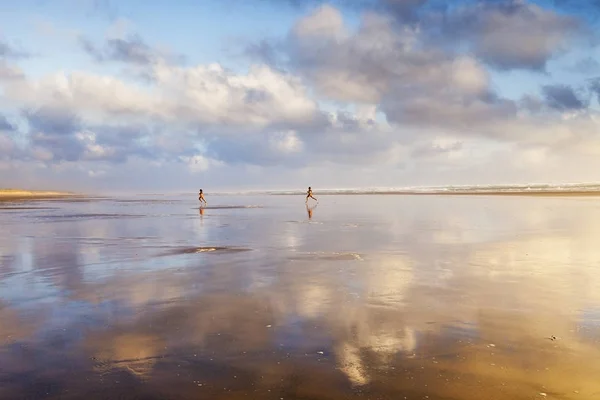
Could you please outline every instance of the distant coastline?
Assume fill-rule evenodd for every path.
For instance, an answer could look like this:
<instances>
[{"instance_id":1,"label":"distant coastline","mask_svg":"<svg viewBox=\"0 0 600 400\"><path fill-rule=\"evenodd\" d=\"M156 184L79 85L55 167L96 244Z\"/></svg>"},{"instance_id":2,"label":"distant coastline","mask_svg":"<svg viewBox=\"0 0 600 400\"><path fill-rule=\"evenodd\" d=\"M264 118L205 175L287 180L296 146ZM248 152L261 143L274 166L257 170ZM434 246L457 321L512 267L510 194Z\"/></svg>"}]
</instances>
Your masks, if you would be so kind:
<instances>
[{"instance_id":1,"label":"distant coastline","mask_svg":"<svg viewBox=\"0 0 600 400\"><path fill-rule=\"evenodd\" d=\"M341 191L337 192L320 191L319 196L334 196L338 195L353 196L385 195L412 196L546 196L550 197L555 196L575 197L588 196L596 196L600 197L600 191L523 191L469 191L466 190L462 191L379 191L343 192ZM303 195L303 192L287 192L285 193L268 193L274 196Z\"/></svg>"},{"instance_id":2,"label":"distant coastline","mask_svg":"<svg viewBox=\"0 0 600 400\"><path fill-rule=\"evenodd\" d=\"M560 185L546 184L510 185L478 185L423 187L376 188L352 189L322 189L315 192L321 195L438 195L449 195L454 196L458 195L479 196L600 196L600 184L596 183L573 183ZM301 195L305 192L298 190L273 190L265 192L266 194L275 195Z\"/></svg>"},{"instance_id":3,"label":"distant coastline","mask_svg":"<svg viewBox=\"0 0 600 400\"><path fill-rule=\"evenodd\" d=\"M23 189L0 189L0 201L5 200L15 200L38 199L50 199L54 198L75 197L80 195L72 192L54 191L25 190Z\"/></svg>"}]
</instances>

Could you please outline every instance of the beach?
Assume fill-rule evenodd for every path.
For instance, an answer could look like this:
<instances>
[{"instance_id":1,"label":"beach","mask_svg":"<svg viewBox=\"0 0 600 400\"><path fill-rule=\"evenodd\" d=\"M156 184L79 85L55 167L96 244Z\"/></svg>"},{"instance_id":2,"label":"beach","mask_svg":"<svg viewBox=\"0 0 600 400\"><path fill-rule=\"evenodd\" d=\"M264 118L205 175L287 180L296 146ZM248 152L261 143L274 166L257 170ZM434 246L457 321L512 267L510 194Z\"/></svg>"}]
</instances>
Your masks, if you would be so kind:
<instances>
[{"instance_id":1,"label":"beach","mask_svg":"<svg viewBox=\"0 0 600 400\"><path fill-rule=\"evenodd\" d=\"M325 195L318 202L305 205L303 196L205 194L210 207L199 209L196 195L142 195L110 198L10 201L0 206L0 399L419 399L595 399L600 394L600 203L593 197L574 194L557 196Z\"/></svg>"}]
</instances>

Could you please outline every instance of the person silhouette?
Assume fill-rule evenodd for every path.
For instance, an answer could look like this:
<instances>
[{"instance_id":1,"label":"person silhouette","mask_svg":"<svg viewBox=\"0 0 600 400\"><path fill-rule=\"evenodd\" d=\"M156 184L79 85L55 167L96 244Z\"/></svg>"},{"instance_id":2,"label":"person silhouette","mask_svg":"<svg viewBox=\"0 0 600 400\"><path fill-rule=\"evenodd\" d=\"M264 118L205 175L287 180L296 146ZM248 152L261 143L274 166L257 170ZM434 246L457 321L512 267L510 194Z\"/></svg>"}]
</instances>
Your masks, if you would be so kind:
<instances>
[{"instance_id":1,"label":"person silhouette","mask_svg":"<svg viewBox=\"0 0 600 400\"><path fill-rule=\"evenodd\" d=\"M204 202L206 206L207 204L207 203L205 199L203 194L203 190L201 188L199 191L199 195L198 199L200 202L202 206L202 202Z\"/></svg>"},{"instance_id":2,"label":"person silhouette","mask_svg":"<svg viewBox=\"0 0 600 400\"><path fill-rule=\"evenodd\" d=\"M313 194L311 187L308 187L307 195L306 198L305 203L307 203L309 198L311 198L315 200L316 201L318 201L317 198L314 197Z\"/></svg>"}]
</instances>

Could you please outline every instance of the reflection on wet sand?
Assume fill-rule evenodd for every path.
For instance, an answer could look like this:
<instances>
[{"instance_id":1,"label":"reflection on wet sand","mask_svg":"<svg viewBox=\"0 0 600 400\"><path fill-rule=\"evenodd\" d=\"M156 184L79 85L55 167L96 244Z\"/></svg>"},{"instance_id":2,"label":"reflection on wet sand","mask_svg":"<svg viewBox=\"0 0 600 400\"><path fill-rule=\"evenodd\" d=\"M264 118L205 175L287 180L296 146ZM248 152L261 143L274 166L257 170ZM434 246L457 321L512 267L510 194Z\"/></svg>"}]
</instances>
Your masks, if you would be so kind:
<instances>
[{"instance_id":1,"label":"reflection on wet sand","mask_svg":"<svg viewBox=\"0 0 600 400\"><path fill-rule=\"evenodd\" d=\"M321 224L286 224L290 209L265 208L251 215L232 209L201 221L195 212L179 216L34 224L12 222L16 235L0 234L0 398L76 399L80 398L209 399L261 398L270 399L406 398L411 399L592 399L600 393L600 309L599 237L600 211L593 203L544 198L458 199L400 200L373 198L374 206L357 211L356 200L341 197L334 206L320 205ZM149 203L135 212L164 216L174 204ZM104 202L91 210L76 209L72 213L111 214L121 205ZM154 257L164 247L171 248L170 257ZM206 251L223 254L215 258L196 255ZM339 229L350 223L359 228Z\"/></svg>"},{"instance_id":2,"label":"reflection on wet sand","mask_svg":"<svg viewBox=\"0 0 600 400\"><path fill-rule=\"evenodd\" d=\"M307 204L306 203L306 208L309 221L310 220L312 219L314 210L317 208L317 205L310 206Z\"/></svg>"}]
</instances>

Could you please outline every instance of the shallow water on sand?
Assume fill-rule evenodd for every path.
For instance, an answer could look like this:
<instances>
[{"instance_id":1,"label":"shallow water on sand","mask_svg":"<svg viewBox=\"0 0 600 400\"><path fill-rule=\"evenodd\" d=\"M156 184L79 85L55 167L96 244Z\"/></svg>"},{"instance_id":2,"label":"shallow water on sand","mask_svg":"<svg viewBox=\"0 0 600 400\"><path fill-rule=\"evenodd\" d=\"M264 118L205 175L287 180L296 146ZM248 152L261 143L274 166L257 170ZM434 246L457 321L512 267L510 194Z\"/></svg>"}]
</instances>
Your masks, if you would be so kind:
<instances>
[{"instance_id":1,"label":"shallow water on sand","mask_svg":"<svg viewBox=\"0 0 600 400\"><path fill-rule=\"evenodd\" d=\"M194 197L135 196L128 198L85 201L50 200L0 204L0 399L343 399L592 399L600 397L600 201L593 198L546 198L355 196L324 196L316 208L307 209L301 196L207 196L212 208L200 211Z\"/></svg>"}]
</instances>

